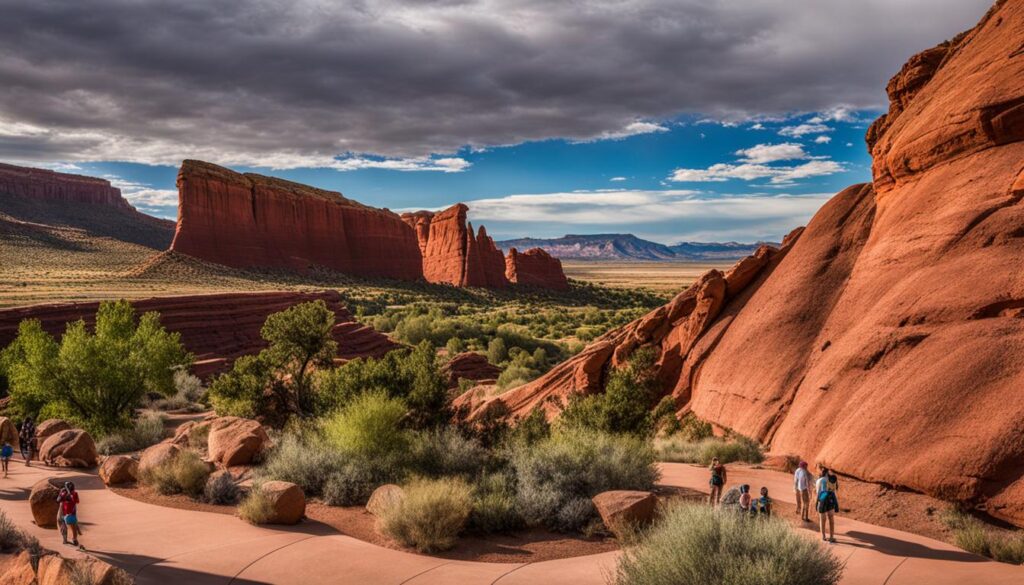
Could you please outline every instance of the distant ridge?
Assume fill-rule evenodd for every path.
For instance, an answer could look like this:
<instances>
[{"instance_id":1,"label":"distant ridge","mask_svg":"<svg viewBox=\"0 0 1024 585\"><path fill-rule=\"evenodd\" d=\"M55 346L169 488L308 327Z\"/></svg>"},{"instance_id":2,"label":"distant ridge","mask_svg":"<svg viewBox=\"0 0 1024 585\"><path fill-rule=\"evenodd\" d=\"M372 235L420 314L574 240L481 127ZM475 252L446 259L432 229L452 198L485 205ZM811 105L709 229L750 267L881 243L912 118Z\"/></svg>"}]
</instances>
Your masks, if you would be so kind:
<instances>
[{"instance_id":1,"label":"distant ridge","mask_svg":"<svg viewBox=\"0 0 1024 585\"><path fill-rule=\"evenodd\" d=\"M511 248L541 248L555 258L578 260L652 261L677 262L682 261L737 260L752 254L763 242L749 244L732 242L722 243L684 242L669 246L642 239L630 234L607 234L571 235L549 239L525 238L495 242L499 247L506 251Z\"/></svg>"}]
</instances>

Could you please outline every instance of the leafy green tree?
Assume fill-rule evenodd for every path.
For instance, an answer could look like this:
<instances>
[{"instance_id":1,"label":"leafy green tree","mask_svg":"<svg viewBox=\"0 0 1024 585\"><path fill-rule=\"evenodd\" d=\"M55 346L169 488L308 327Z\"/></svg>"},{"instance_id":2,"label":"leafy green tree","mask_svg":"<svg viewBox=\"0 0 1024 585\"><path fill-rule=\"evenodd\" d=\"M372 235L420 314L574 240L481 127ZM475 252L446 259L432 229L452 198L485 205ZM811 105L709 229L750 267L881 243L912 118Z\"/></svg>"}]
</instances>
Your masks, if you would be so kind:
<instances>
[{"instance_id":1,"label":"leafy green tree","mask_svg":"<svg viewBox=\"0 0 1024 585\"><path fill-rule=\"evenodd\" d=\"M648 435L653 433L656 426L665 415L668 403L652 411L658 403L659 387L654 371L654 364L657 357L653 349L646 346L635 351L626 367L610 372L604 393L585 396L575 395L562 414L561 422L568 427L579 427L606 432Z\"/></svg>"},{"instance_id":2,"label":"leafy green tree","mask_svg":"<svg viewBox=\"0 0 1024 585\"><path fill-rule=\"evenodd\" d=\"M488 359L491 363L497 365L507 361L508 357L508 350L504 339L500 337L496 337L489 342L487 351Z\"/></svg>"},{"instance_id":3,"label":"leafy green tree","mask_svg":"<svg viewBox=\"0 0 1024 585\"><path fill-rule=\"evenodd\" d=\"M3 353L2 361L11 386L10 391L16 409L23 414L37 415L45 408L66 412L94 432L105 434L130 426L132 413L147 393L174 394L174 369L191 363L191 355L181 346L179 334L167 332L160 324L157 312L146 313L137 321L135 309L126 301L100 303L93 333L82 320L69 324L59 343L43 330L38 320L27 320L20 323L18 337Z\"/></svg>"}]
</instances>

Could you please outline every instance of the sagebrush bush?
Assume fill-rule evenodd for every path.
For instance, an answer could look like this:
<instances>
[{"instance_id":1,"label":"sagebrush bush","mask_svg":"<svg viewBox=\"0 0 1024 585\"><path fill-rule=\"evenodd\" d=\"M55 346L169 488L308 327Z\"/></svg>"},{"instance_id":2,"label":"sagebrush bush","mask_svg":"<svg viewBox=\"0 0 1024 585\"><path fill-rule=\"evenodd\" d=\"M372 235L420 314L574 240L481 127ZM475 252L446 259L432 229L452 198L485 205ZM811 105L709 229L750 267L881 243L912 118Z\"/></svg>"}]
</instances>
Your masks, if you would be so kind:
<instances>
[{"instance_id":1,"label":"sagebrush bush","mask_svg":"<svg viewBox=\"0 0 1024 585\"><path fill-rule=\"evenodd\" d=\"M941 519L947 526L953 530L954 541L957 546L967 551L1002 562L1013 564L1024 564L1024 533L1017 532L1013 533L990 529L980 520L954 508L950 508L942 514Z\"/></svg>"},{"instance_id":2,"label":"sagebrush bush","mask_svg":"<svg viewBox=\"0 0 1024 585\"><path fill-rule=\"evenodd\" d=\"M285 481L298 484L307 495L318 495L322 493L324 483L332 471L341 468L344 464L344 457L338 450L333 448L322 439L316 436L303 437L292 433L286 433L271 451L264 466L260 471L260 475L271 479Z\"/></svg>"},{"instance_id":3,"label":"sagebrush bush","mask_svg":"<svg viewBox=\"0 0 1024 585\"><path fill-rule=\"evenodd\" d=\"M21 548L23 540L23 532L9 519L4 511L0 509L0 551L6 551Z\"/></svg>"},{"instance_id":4,"label":"sagebrush bush","mask_svg":"<svg viewBox=\"0 0 1024 585\"><path fill-rule=\"evenodd\" d=\"M134 421L133 426L129 429L104 436L96 442L97 452L103 455L119 454L142 450L161 441L164 437L166 416L160 413L148 413L141 416Z\"/></svg>"},{"instance_id":5,"label":"sagebrush bush","mask_svg":"<svg viewBox=\"0 0 1024 585\"><path fill-rule=\"evenodd\" d=\"M491 473L483 475L476 483L473 492L473 505L471 514L468 521L468 529L477 532L486 534L491 533L512 531L522 527L524 521L517 508L516 494L514 488L512 478L503 473Z\"/></svg>"},{"instance_id":6,"label":"sagebrush bush","mask_svg":"<svg viewBox=\"0 0 1024 585\"><path fill-rule=\"evenodd\" d=\"M756 442L748 438L740 436L733 438L720 438L714 437L693 441L682 435L675 435L671 437L655 439L654 443L658 459L662 461L689 463L695 463L707 465L716 457L724 464L741 461L751 463L760 463L764 458L762 449Z\"/></svg>"},{"instance_id":7,"label":"sagebrush bush","mask_svg":"<svg viewBox=\"0 0 1024 585\"><path fill-rule=\"evenodd\" d=\"M238 513L239 517L248 522L255 525L265 524L269 521L273 514L273 505L269 497L260 489L258 485L254 485L250 491L238 506Z\"/></svg>"},{"instance_id":8,"label":"sagebrush bush","mask_svg":"<svg viewBox=\"0 0 1024 585\"><path fill-rule=\"evenodd\" d=\"M465 526L473 508L472 491L469 485L461 479L445 478L441 479L418 479L404 486L404 498L381 511L380 524L382 531L404 545L415 547L418 551L427 553L450 549Z\"/></svg>"},{"instance_id":9,"label":"sagebrush bush","mask_svg":"<svg viewBox=\"0 0 1024 585\"><path fill-rule=\"evenodd\" d=\"M713 583L717 585L835 585L841 577L843 565L830 551L814 540L800 535L781 519L763 518L755 521L740 515L716 511L706 506L691 504L678 504L667 509L662 519L640 538L638 544L624 551L615 572L615 585L677 585L681 583Z\"/></svg>"},{"instance_id":10,"label":"sagebrush bush","mask_svg":"<svg viewBox=\"0 0 1024 585\"><path fill-rule=\"evenodd\" d=\"M653 452L648 442L638 437L590 431L576 430L559 432L531 446L523 444L513 447L511 461L518 481L517 496L520 512L530 525L544 525L554 530L565 531L579 531L595 513L589 498L608 490L650 490L659 476Z\"/></svg>"},{"instance_id":11,"label":"sagebrush bush","mask_svg":"<svg viewBox=\"0 0 1024 585\"><path fill-rule=\"evenodd\" d=\"M228 472L221 472L209 478L204 487L204 500L210 503L220 505L230 505L235 504L238 500L241 492Z\"/></svg>"},{"instance_id":12,"label":"sagebrush bush","mask_svg":"<svg viewBox=\"0 0 1024 585\"><path fill-rule=\"evenodd\" d=\"M333 447L343 452L365 457L389 457L408 448L410 438L410 432L402 428L402 424L408 410L406 404L401 399L391 398L383 391L370 391L355 397L346 406L323 421L324 436Z\"/></svg>"},{"instance_id":13,"label":"sagebrush bush","mask_svg":"<svg viewBox=\"0 0 1024 585\"><path fill-rule=\"evenodd\" d=\"M457 475L468 476L477 474L488 462L489 454L477 439L464 437L456 428L446 426L439 428L415 433L412 437L409 450L409 465L414 472L420 475L435 477Z\"/></svg>"},{"instance_id":14,"label":"sagebrush bush","mask_svg":"<svg viewBox=\"0 0 1024 585\"><path fill-rule=\"evenodd\" d=\"M322 488L322 498L325 503L332 506L348 506L365 504L374 491L380 484L378 474L374 473L371 465L361 461L351 461L344 464L339 468L329 472Z\"/></svg>"},{"instance_id":15,"label":"sagebrush bush","mask_svg":"<svg viewBox=\"0 0 1024 585\"><path fill-rule=\"evenodd\" d=\"M140 479L146 484L151 486L163 495L183 494L196 498L203 494L207 480L211 472L208 464L203 461L198 454L191 451L182 451L176 456L160 465L149 468L142 472Z\"/></svg>"}]
</instances>

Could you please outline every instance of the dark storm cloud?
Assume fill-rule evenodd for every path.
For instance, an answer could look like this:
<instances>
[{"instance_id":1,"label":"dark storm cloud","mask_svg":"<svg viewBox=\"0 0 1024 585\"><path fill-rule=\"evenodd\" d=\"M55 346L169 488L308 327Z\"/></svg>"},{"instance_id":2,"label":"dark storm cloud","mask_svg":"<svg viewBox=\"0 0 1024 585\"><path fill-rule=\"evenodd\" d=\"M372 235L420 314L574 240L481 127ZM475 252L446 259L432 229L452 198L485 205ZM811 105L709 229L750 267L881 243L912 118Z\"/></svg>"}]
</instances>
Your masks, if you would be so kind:
<instances>
[{"instance_id":1,"label":"dark storm cloud","mask_svg":"<svg viewBox=\"0 0 1024 585\"><path fill-rule=\"evenodd\" d=\"M339 3L205 0L192 2L0 0L0 158L30 160L125 160L172 164L189 155L227 163L282 167L328 165L335 154L350 152L411 158L410 167L458 170L461 162L422 158L434 153L451 153L465 145L488 146L554 137L577 139L618 135L638 120L657 121L688 113L728 118L822 110L842 104L858 108L884 107L884 83L910 55L975 24L991 0L611 0L591 1L467 0ZM348 163L352 168L375 162L356 158Z\"/></svg>"}]
</instances>

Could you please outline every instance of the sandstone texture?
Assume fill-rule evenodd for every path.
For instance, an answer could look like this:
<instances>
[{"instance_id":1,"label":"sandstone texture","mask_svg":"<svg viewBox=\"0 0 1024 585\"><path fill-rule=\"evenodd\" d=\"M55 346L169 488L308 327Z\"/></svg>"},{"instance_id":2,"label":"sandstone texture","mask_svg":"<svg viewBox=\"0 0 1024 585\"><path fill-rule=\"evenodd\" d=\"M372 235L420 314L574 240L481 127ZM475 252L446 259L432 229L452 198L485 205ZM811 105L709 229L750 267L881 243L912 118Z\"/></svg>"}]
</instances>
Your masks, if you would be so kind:
<instances>
[{"instance_id":1,"label":"sandstone texture","mask_svg":"<svg viewBox=\"0 0 1024 585\"><path fill-rule=\"evenodd\" d=\"M606 527L618 535L623 531L647 525L654 520L658 501L654 493L643 491L615 490L600 493L592 498L593 503Z\"/></svg>"},{"instance_id":2,"label":"sandstone texture","mask_svg":"<svg viewBox=\"0 0 1024 585\"><path fill-rule=\"evenodd\" d=\"M505 288L509 284L505 274L505 258L482 226L475 235L471 224L467 223L467 206L460 203L438 213L423 211L403 214L402 219L415 232L422 255L422 272L424 279L430 282L466 287Z\"/></svg>"},{"instance_id":3,"label":"sandstone texture","mask_svg":"<svg viewBox=\"0 0 1024 585\"><path fill-rule=\"evenodd\" d=\"M45 528L56 527L56 516L58 509L57 499L60 489L52 482L61 482L57 479L43 479L34 484L30 492L29 503L35 524L40 527Z\"/></svg>"},{"instance_id":4,"label":"sandstone texture","mask_svg":"<svg viewBox=\"0 0 1024 585\"><path fill-rule=\"evenodd\" d=\"M71 429L57 432L49 436L39 447L39 455L41 460L48 465L59 467L89 468L97 465L98 457L95 444L88 432L80 429Z\"/></svg>"},{"instance_id":5,"label":"sandstone texture","mask_svg":"<svg viewBox=\"0 0 1024 585\"><path fill-rule=\"evenodd\" d=\"M17 428L12 420L6 417L0 416L0 446L6 443L8 443L17 451L20 445L18 429Z\"/></svg>"},{"instance_id":6,"label":"sandstone texture","mask_svg":"<svg viewBox=\"0 0 1024 585\"><path fill-rule=\"evenodd\" d=\"M36 585L36 576L32 564L31 554L27 551L21 551L17 556L9 555L0 555L0 559L4 556L9 557L0 564L0 583L7 585Z\"/></svg>"},{"instance_id":7,"label":"sandstone texture","mask_svg":"<svg viewBox=\"0 0 1024 585\"><path fill-rule=\"evenodd\" d=\"M104 459L99 468L99 475L105 485L109 486L118 485L129 483L136 481L138 477L139 462L131 457L122 455L114 455Z\"/></svg>"},{"instance_id":8,"label":"sandstone texture","mask_svg":"<svg viewBox=\"0 0 1024 585\"><path fill-rule=\"evenodd\" d=\"M262 484L259 489L269 498L273 512L267 522L271 524L296 524L304 517L306 504L303 490L297 485L289 482L279 481L270 481Z\"/></svg>"},{"instance_id":9,"label":"sandstone texture","mask_svg":"<svg viewBox=\"0 0 1024 585\"><path fill-rule=\"evenodd\" d=\"M140 475L148 470L158 467L176 458L184 450L176 444L169 442L163 442L149 447L142 452L139 459L137 471Z\"/></svg>"},{"instance_id":10,"label":"sandstone texture","mask_svg":"<svg viewBox=\"0 0 1024 585\"><path fill-rule=\"evenodd\" d=\"M490 363L485 355L474 352L463 352L451 358L442 368L442 374L448 378L448 388L458 388L460 380L465 379L475 381L493 381L497 379L501 372L500 368Z\"/></svg>"},{"instance_id":11,"label":"sandstone texture","mask_svg":"<svg viewBox=\"0 0 1024 585\"><path fill-rule=\"evenodd\" d=\"M534 248L520 253L515 247L511 248L505 261L505 275L510 282L521 285L558 290L569 290L568 281L563 271L560 259L553 257L541 248Z\"/></svg>"},{"instance_id":12,"label":"sandstone texture","mask_svg":"<svg viewBox=\"0 0 1024 585\"><path fill-rule=\"evenodd\" d=\"M600 392L609 369L620 366L638 346L655 347L663 393L675 397L678 408L769 445L772 452L824 463L842 474L903 487L972 506L1024 527L1024 359L1024 221L1024 2L1000 2L969 32L911 59L889 84L890 110L867 131L875 178L871 184L853 185L830 199L804 229L793 232L778 249L763 247L725 274L712 270L666 305L598 339L578 355L529 384L491 399L468 393L458 400L471 417L481 416L499 403L518 418L539 405L554 415L570 394Z\"/></svg>"},{"instance_id":13,"label":"sandstone texture","mask_svg":"<svg viewBox=\"0 0 1024 585\"><path fill-rule=\"evenodd\" d=\"M37 585L77 585L85 574L89 576L89 583L96 585L115 585L121 583L131 582L131 577L122 570L118 569L107 563L92 557L87 557L74 559L64 558L57 554L49 554L42 557L39 561L36 577Z\"/></svg>"},{"instance_id":14,"label":"sandstone texture","mask_svg":"<svg viewBox=\"0 0 1024 585\"><path fill-rule=\"evenodd\" d=\"M67 203L84 203L109 206L124 211L136 211L122 196L119 189L111 186L110 182L104 179L58 172L44 169L21 167L0 163L0 192L19 197L57 201Z\"/></svg>"},{"instance_id":15,"label":"sandstone texture","mask_svg":"<svg viewBox=\"0 0 1024 585\"><path fill-rule=\"evenodd\" d=\"M36 430L36 437L39 445L41 445L48 437L61 431L73 429L72 428L71 424L66 421L59 419L47 419L37 425Z\"/></svg>"},{"instance_id":16,"label":"sandstone texture","mask_svg":"<svg viewBox=\"0 0 1024 585\"><path fill-rule=\"evenodd\" d=\"M267 316L302 302L323 300L335 314L334 338L338 345L338 357L344 359L369 356L378 357L398 346L386 336L357 322L345 306L338 291L307 292L228 293L154 298L131 301L139 314L154 310L160 313L162 325L169 331L179 333L184 346L195 355L194 374L204 377L223 371L239 356L258 352L267 345L259 333ZM29 318L39 319L45 330L54 335L62 334L67 323L82 318L90 325L94 322L98 302L37 305L0 310L0 347L8 345L15 338L20 321Z\"/></svg>"},{"instance_id":17,"label":"sandstone texture","mask_svg":"<svg viewBox=\"0 0 1024 585\"><path fill-rule=\"evenodd\" d=\"M374 490L366 505L366 510L375 516L380 517L386 510L403 501L405 496L404 491L400 486L393 484L384 484Z\"/></svg>"},{"instance_id":18,"label":"sandstone texture","mask_svg":"<svg viewBox=\"0 0 1024 585\"><path fill-rule=\"evenodd\" d=\"M249 173L242 174L206 162L185 160L178 174L179 214L172 250L198 258L237 268L279 268L302 272L318 267L361 276L417 280L421 275L421 261L416 236L397 215L387 210L373 208L345 198L341 194L279 179Z\"/></svg>"},{"instance_id":19,"label":"sandstone texture","mask_svg":"<svg viewBox=\"0 0 1024 585\"><path fill-rule=\"evenodd\" d=\"M207 441L208 451L208 456L211 461L226 467L251 464L269 446L270 440L266 432L260 423L254 420L236 417L222 417L210 421Z\"/></svg>"}]
</instances>

